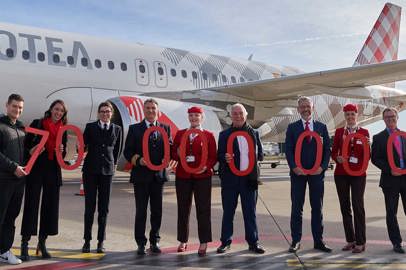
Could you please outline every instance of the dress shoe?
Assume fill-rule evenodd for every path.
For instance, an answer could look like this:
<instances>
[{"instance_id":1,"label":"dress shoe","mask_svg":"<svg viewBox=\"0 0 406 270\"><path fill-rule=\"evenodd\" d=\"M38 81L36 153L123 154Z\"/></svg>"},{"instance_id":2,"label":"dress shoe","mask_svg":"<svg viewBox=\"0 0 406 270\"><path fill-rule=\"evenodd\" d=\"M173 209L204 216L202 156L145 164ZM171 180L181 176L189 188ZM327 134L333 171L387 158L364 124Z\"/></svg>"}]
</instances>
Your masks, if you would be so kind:
<instances>
[{"instance_id":1,"label":"dress shoe","mask_svg":"<svg viewBox=\"0 0 406 270\"><path fill-rule=\"evenodd\" d=\"M327 245L323 242L318 243L314 244L314 249L315 249L325 252L329 253L332 252L332 249Z\"/></svg>"},{"instance_id":2,"label":"dress shoe","mask_svg":"<svg viewBox=\"0 0 406 270\"><path fill-rule=\"evenodd\" d=\"M397 253L404 254L405 252L405 251L401 245L402 244L397 244L393 246L393 251Z\"/></svg>"},{"instance_id":3,"label":"dress shoe","mask_svg":"<svg viewBox=\"0 0 406 270\"><path fill-rule=\"evenodd\" d=\"M146 255L145 245L139 245L137 250L137 254L140 255Z\"/></svg>"},{"instance_id":4,"label":"dress shoe","mask_svg":"<svg viewBox=\"0 0 406 270\"><path fill-rule=\"evenodd\" d=\"M46 242L46 237L40 237L39 240L36 251L36 255L39 255L40 252L41 254L42 259L46 259L51 258L51 256L49 252L47 251Z\"/></svg>"},{"instance_id":5,"label":"dress shoe","mask_svg":"<svg viewBox=\"0 0 406 270\"><path fill-rule=\"evenodd\" d=\"M207 243L203 243L201 244L200 245L198 251L198 255L199 257L203 257L206 256L207 247Z\"/></svg>"},{"instance_id":6,"label":"dress shoe","mask_svg":"<svg viewBox=\"0 0 406 270\"><path fill-rule=\"evenodd\" d=\"M177 252L185 252L187 248L187 243L180 243L178 247Z\"/></svg>"},{"instance_id":7,"label":"dress shoe","mask_svg":"<svg viewBox=\"0 0 406 270\"><path fill-rule=\"evenodd\" d=\"M352 253L361 253L365 251L365 244L363 245L355 245L353 249L352 248Z\"/></svg>"},{"instance_id":8,"label":"dress shoe","mask_svg":"<svg viewBox=\"0 0 406 270\"><path fill-rule=\"evenodd\" d=\"M104 244L103 246L103 241L99 241L97 245L97 253L104 253L105 251Z\"/></svg>"},{"instance_id":9,"label":"dress shoe","mask_svg":"<svg viewBox=\"0 0 406 270\"><path fill-rule=\"evenodd\" d=\"M222 254L220 253L225 253L226 251L230 249L230 244L224 244L222 243L217 249L217 253Z\"/></svg>"},{"instance_id":10,"label":"dress shoe","mask_svg":"<svg viewBox=\"0 0 406 270\"><path fill-rule=\"evenodd\" d=\"M300 242L292 242L291 246L290 246L288 251L291 253L293 253L297 252L300 248L301 244L300 246Z\"/></svg>"},{"instance_id":11,"label":"dress shoe","mask_svg":"<svg viewBox=\"0 0 406 270\"><path fill-rule=\"evenodd\" d=\"M88 241L86 240L82 248L82 253L90 253L90 241Z\"/></svg>"},{"instance_id":12,"label":"dress shoe","mask_svg":"<svg viewBox=\"0 0 406 270\"><path fill-rule=\"evenodd\" d=\"M158 243L154 243L156 244L151 244L150 246L150 250L153 254L154 253L158 254L162 252L160 248Z\"/></svg>"},{"instance_id":13,"label":"dress shoe","mask_svg":"<svg viewBox=\"0 0 406 270\"><path fill-rule=\"evenodd\" d=\"M265 253L265 249L257 243L256 244L250 245L249 246L249 251L251 251L258 254L263 254Z\"/></svg>"},{"instance_id":14,"label":"dress shoe","mask_svg":"<svg viewBox=\"0 0 406 270\"><path fill-rule=\"evenodd\" d=\"M353 242L347 242L347 244L340 250L344 251L348 251L352 250L355 246L355 243Z\"/></svg>"}]
</instances>

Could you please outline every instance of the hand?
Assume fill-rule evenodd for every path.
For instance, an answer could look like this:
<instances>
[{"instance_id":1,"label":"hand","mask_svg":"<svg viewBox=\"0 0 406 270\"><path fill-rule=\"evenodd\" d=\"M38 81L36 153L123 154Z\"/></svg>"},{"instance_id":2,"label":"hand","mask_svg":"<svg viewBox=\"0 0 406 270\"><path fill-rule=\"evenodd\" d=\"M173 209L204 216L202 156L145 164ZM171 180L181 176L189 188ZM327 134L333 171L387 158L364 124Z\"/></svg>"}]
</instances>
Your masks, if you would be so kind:
<instances>
[{"instance_id":1,"label":"hand","mask_svg":"<svg viewBox=\"0 0 406 270\"><path fill-rule=\"evenodd\" d=\"M232 154L226 153L225 155L225 159L227 163L231 163L230 162L233 158L234 157L230 155Z\"/></svg>"},{"instance_id":2,"label":"hand","mask_svg":"<svg viewBox=\"0 0 406 270\"><path fill-rule=\"evenodd\" d=\"M172 160L170 160L168 164L167 169L169 172L174 172L178 164L178 161Z\"/></svg>"},{"instance_id":3,"label":"hand","mask_svg":"<svg viewBox=\"0 0 406 270\"><path fill-rule=\"evenodd\" d=\"M304 173L302 169L298 167L297 167L293 169L293 172L297 175L304 175Z\"/></svg>"},{"instance_id":4,"label":"hand","mask_svg":"<svg viewBox=\"0 0 406 270\"><path fill-rule=\"evenodd\" d=\"M337 162L341 164L342 163L346 160L341 156L337 156Z\"/></svg>"},{"instance_id":5,"label":"hand","mask_svg":"<svg viewBox=\"0 0 406 270\"><path fill-rule=\"evenodd\" d=\"M320 175L323 171L324 170L320 167L318 167L316 171L310 175Z\"/></svg>"},{"instance_id":6,"label":"hand","mask_svg":"<svg viewBox=\"0 0 406 270\"><path fill-rule=\"evenodd\" d=\"M142 166L146 166L146 162L145 162L143 157L141 157L140 160L139 164Z\"/></svg>"},{"instance_id":7,"label":"hand","mask_svg":"<svg viewBox=\"0 0 406 270\"><path fill-rule=\"evenodd\" d=\"M29 150L29 154L32 155L34 154L32 153L34 153L38 146L39 145L35 145L34 147ZM41 154L45 149L43 146L42 149L41 149L39 154Z\"/></svg>"},{"instance_id":8,"label":"hand","mask_svg":"<svg viewBox=\"0 0 406 270\"><path fill-rule=\"evenodd\" d=\"M22 177L27 175L27 173L25 172L23 167L19 166L18 165L14 173L18 178Z\"/></svg>"},{"instance_id":9,"label":"hand","mask_svg":"<svg viewBox=\"0 0 406 270\"><path fill-rule=\"evenodd\" d=\"M203 169L195 173L198 174L202 174L203 173L207 170L207 166L205 166L202 168Z\"/></svg>"},{"instance_id":10,"label":"hand","mask_svg":"<svg viewBox=\"0 0 406 270\"><path fill-rule=\"evenodd\" d=\"M64 151L64 146L62 143L59 147L59 149L57 146L56 151L60 150L58 151L62 152Z\"/></svg>"},{"instance_id":11,"label":"hand","mask_svg":"<svg viewBox=\"0 0 406 270\"><path fill-rule=\"evenodd\" d=\"M137 160L140 156L136 154L131 158L131 164L135 166L136 166L136 164Z\"/></svg>"},{"instance_id":12,"label":"hand","mask_svg":"<svg viewBox=\"0 0 406 270\"><path fill-rule=\"evenodd\" d=\"M391 174L394 176L400 176L403 174L393 171L395 170L391 170Z\"/></svg>"}]
</instances>

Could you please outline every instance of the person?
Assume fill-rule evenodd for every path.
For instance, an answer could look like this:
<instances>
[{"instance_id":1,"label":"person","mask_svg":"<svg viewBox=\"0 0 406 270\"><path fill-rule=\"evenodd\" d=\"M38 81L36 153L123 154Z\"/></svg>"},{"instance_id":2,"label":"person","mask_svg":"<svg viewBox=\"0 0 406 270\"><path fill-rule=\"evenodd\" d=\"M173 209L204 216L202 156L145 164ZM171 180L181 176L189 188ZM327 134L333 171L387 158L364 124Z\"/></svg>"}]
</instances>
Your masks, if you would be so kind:
<instances>
[{"instance_id":1,"label":"person","mask_svg":"<svg viewBox=\"0 0 406 270\"><path fill-rule=\"evenodd\" d=\"M324 190L324 172L328 168L330 157L330 141L326 125L313 119L312 114L314 109L312 100L308 97L302 97L298 98L298 105L297 109L301 117L298 121L289 124L286 133L286 157L290 169L291 187L291 219L290 224L292 241L288 252L295 252L300 249L300 243L302 235L302 217L307 183L309 186L309 193L311 208L311 226L314 243L314 248L326 252L330 252L333 250L323 242L323 221L322 210ZM296 144L300 135L306 131L313 131L319 134L322 138L323 145L321 150L322 152L322 160L320 165L313 174L304 174L303 169L298 166L295 161L295 156ZM310 169L314 166L317 149L315 138L307 136L303 141L301 153L301 162L304 169Z\"/></svg>"},{"instance_id":2,"label":"person","mask_svg":"<svg viewBox=\"0 0 406 270\"><path fill-rule=\"evenodd\" d=\"M368 152L364 152L363 142L358 138L351 139L348 148L348 158L344 159L342 150L345 138L350 134L357 133L364 136L369 139L369 134L368 130L358 126L357 120L358 116L358 107L354 104L346 104L343 108L344 116L347 124L344 127L336 129L331 156L337 165L334 173L334 177L342 215L346 241L346 245L341 249L344 251L352 251L352 253L360 253L365 250L366 236L366 231L364 201L364 195L366 183L366 172L359 176L351 176L344 170L343 163L348 162L350 170L357 171L361 170L364 155L369 155L369 144L368 147ZM354 222L353 224L351 209L351 201L354 214Z\"/></svg>"},{"instance_id":3,"label":"person","mask_svg":"<svg viewBox=\"0 0 406 270\"><path fill-rule=\"evenodd\" d=\"M169 179L165 169L158 171L151 170L147 165L144 158L142 143L144 134L148 128L155 126L163 128L166 132L171 145L172 141L171 138L170 127L157 121L159 112L157 100L151 98L144 101L143 109L145 117L140 123L130 125L124 148L124 156L128 162L132 163L133 167L131 171L130 182L133 183L136 208L134 232L136 242L138 246L137 255L146 255L145 248L147 241L145 235L148 201L150 204L150 210L151 214L150 218L151 228L149 236L150 246L150 251L156 254L162 252L159 245L160 237L159 231L160 231L162 216L163 184ZM164 157L164 145L163 136L165 135L155 131L149 135L148 142L149 154L151 163L155 165L160 165Z\"/></svg>"},{"instance_id":4,"label":"person","mask_svg":"<svg viewBox=\"0 0 406 270\"><path fill-rule=\"evenodd\" d=\"M56 140L57 134L60 128L67 123L67 109L63 100L56 100L51 103L49 108L45 113L43 118L34 120L29 127L49 131L49 136L45 145L33 166L30 174L28 175L25 190L24 207L21 230L22 239L21 246L21 260L26 261L31 260L28 251L28 246L32 235L37 235L39 205L41 199L40 224L38 242L36 252L37 256L40 252L43 259L52 258L46 247L46 240L49 235L58 235L59 200L60 188L62 184L62 173L56 157L56 151L64 152L67 139L66 132L63 136L62 145L57 145ZM31 154L35 151L42 137L29 132L25 139L25 148Z\"/></svg>"},{"instance_id":5,"label":"person","mask_svg":"<svg viewBox=\"0 0 406 270\"><path fill-rule=\"evenodd\" d=\"M82 248L83 253L90 253L90 242L92 238L92 228L97 199L98 215L97 253L104 253L104 247L103 242L105 239L105 235L111 188L112 179L117 161L118 151L120 146L121 132L121 127L111 122L111 119L114 112L113 105L107 101L99 104L98 109L98 120L87 124L83 133L84 143L87 153L82 170L83 174L82 176L84 188L85 198L84 227L84 244Z\"/></svg>"},{"instance_id":6,"label":"person","mask_svg":"<svg viewBox=\"0 0 406 270\"><path fill-rule=\"evenodd\" d=\"M246 122L248 113L242 104L237 103L231 106L231 112L232 126L219 134L218 145L219 174L221 182L221 194L223 211L221 235L221 245L217 248L217 253L225 253L230 247L232 242L233 228L233 220L238 201L240 195L245 228L245 239L249 246L250 251L261 254L265 253L265 249L259 244L257 223L256 222L256 205L258 193L258 181L259 175L257 161L263 159L262 145L258 133ZM249 160L249 152L247 140L241 136L237 136L233 143L233 156L227 152L227 142L232 133L239 131L247 132L254 143L254 152L255 160ZM254 162L254 168L248 175L242 176L238 176L232 172L229 165L232 161L238 170L243 171L247 169L250 162Z\"/></svg>"},{"instance_id":7,"label":"person","mask_svg":"<svg viewBox=\"0 0 406 270\"><path fill-rule=\"evenodd\" d=\"M211 222L211 180L213 173L213 166L217 163L216 142L213 133L202 128L202 123L204 119L204 113L201 107L194 106L188 109L188 118L190 123L190 127L177 132L173 143L171 153L172 159L178 161L178 165L176 169L176 190L178 210L177 240L180 241L178 252L186 251L187 247L189 228L189 219L193 195L195 199L197 221L198 223L198 232L200 244L198 251L198 256L206 256L207 243L212 241ZM198 173L191 173L187 172L180 162L180 158L179 154L181 141L185 133L191 129L198 129L202 131L207 141L208 153L207 160L203 168ZM191 133L186 140L186 152L184 157L188 165L192 168L198 167L202 158L202 137L197 133Z\"/></svg>"},{"instance_id":8,"label":"person","mask_svg":"<svg viewBox=\"0 0 406 270\"><path fill-rule=\"evenodd\" d=\"M397 253L406 253L402 245L402 239L397 218L397 214L399 198L401 196L404 211L406 214L406 175L398 173L391 168L389 164L387 152L387 143L390 135L394 132L400 130L397 128L398 116L398 112L395 108L389 107L384 109L382 114L386 127L383 131L373 136L372 151L372 155L371 160L373 164L381 170L380 182L379 185L382 189L385 198L386 218L387 229L390 240L393 246L393 251ZM406 138L397 135L393 143L393 154L396 167L405 169L406 147Z\"/></svg>"},{"instance_id":9,"label":"person","mask_svg":"<svg viewBox=\"0 0 406 270\"><path fill-rule=\"evenodd\" d=\"M22 113L24 104L24 100L19 94L11 94L8 98L6 105L6 114L0 118L0 262L12 264L20 264L23 262L12 253L11 248L14 240L15 228L15 221L20 211L24 192L25 178L27 174L23 167L25 160L24 142L25 136L24 126L18 119Z\"/></svg>"}]
</instances>

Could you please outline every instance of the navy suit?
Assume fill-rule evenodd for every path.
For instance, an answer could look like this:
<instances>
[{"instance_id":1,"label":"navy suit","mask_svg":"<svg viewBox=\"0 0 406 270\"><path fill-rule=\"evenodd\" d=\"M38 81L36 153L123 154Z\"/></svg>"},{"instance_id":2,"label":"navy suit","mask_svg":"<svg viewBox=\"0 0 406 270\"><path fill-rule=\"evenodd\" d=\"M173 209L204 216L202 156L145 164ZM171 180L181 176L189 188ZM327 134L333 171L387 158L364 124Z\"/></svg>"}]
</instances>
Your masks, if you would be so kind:
<instances>
[{"instance_id":1,"label":"navy suit","mask_svg":"<svg viewBox=\"0 0 406 270\"><path fill-rule=\"evenodd\" d=\"M317 121L313 121L313 131L317 132L322 138L323 145L322 154L322 161L320 166L324 171L318 175L306 175L300 176L295 174L292 170L298 166L295 162L295 149L298 138L304 131L303 122L300 120L289 125L286 134L286 158L290 167L291 185L291 199L292 203L291 216L291 234L293 242L300 242L302 235L302 223L303 207L305 199L306 185L308 182L311 208L311 225L313 238L315 243L320 243L323 238L323 221L322 210L324 191L324 172L328 167L330 156L330 141L326 125ZM301 153L301 162L304 169L311 169L315 161L317 148L316 141L313 137L309 143L306 137L303 141L303 145Z\"/></svg>"},{"instance_id":2,"label":"navy suit","mask_svg":"<svg viewBox=\"0 0 406 270\"><path fill-rule=\"evenodd\" d=\"M256 157L254 169L249 175L240 177L232 173L225 159L225 155L227 151L227 143L229 136L233 133L233 128L230 128L223 131L219 134L218 146L219 174L221 181L221 189L223 213L221 236L222 244L228 245L232 243L233 227L233 220L238 201L238 196L241 196L241 203L245 227L245 238L249 245L255 245L258 241L258 232L256 220L256 205L258 193L257 194L259 172L257 165L257 161L263 159L262 145L257 131L252 130L253 132L254 145L256 145ZM235 139L233 144L234 160L234 164L238 170L240 166L240 153L237 139Z\"/></svg>"}]
</instances>

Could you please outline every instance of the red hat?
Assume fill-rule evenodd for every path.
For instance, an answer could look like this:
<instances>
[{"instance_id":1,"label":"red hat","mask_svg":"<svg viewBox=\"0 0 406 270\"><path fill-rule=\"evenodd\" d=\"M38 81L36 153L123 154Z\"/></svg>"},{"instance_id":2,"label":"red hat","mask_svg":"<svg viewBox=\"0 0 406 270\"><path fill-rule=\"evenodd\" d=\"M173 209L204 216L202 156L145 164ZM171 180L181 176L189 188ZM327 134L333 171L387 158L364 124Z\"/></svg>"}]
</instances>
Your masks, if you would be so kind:
<instances>
[{"instance_id":1,"label":"red hat","mask_svg":"<svg viewBox=\"0 0 406 270\"><path fill-rule=\"evenodd\" d=\"M194 107L190 107L187 112L190 113L198 113L202 114L203 113L203 109L202 108L197 106L192 106Z\"/></svg>"},{"instance_id":2,"label":"red hat","mask_svg":"<svg viewBox=\"0 0 406 270\"><path fill-rule=\"evenodd\" d=\"M357 114L358 110L357 106L358 105L354 104L348 103L350 104L346 104L343 108L344 113L345 112L350 111L355 111Z\"/></svg>"}]
</instances>

